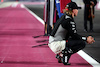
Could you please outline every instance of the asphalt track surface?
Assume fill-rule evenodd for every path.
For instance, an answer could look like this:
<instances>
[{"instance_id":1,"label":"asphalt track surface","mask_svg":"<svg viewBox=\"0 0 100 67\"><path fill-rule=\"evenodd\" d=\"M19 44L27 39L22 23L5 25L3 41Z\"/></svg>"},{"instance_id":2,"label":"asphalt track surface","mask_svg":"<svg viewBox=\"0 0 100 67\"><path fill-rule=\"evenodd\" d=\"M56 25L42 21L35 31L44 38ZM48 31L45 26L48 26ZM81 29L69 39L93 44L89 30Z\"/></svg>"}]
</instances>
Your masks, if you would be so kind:
<instances>
[{"instance_id":1,"label":"asphalt track surface","mask_svg":"<svg viewBox=\"0 0 100 67\"><path fill-rule=\"evenodd\" d=\"M93 21L94 27L94 32L84 32L83 23L84 25L83 21L84 11L84 9L81 9L81 11L80 9L77 17L75 17L75 21L77 25L77 30L79 34L85 36L92 35L95 39L95 43L91 44L92 45L87 44L86 46L87 47L82 50L84 51L93 58L100 63L100 10L97 10L96 8L95 13L95 17ZM25 5L25 6L36 14L42 19L43 19L43 7L45 6L41 5ZM88 26L89 28L89 24L88 22Z\"/></svg>"}]
</instances>

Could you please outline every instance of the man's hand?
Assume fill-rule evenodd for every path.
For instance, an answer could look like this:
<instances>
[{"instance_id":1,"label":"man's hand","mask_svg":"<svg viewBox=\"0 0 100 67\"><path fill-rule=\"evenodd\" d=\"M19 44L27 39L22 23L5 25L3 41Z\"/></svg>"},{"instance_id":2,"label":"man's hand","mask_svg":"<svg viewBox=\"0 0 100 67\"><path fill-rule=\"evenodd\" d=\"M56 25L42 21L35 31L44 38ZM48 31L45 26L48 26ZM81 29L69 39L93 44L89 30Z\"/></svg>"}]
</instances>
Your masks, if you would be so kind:
<instances>
[{"instance_id":1,"label":"man's hand","mask_svg":"<svg viewBox=\"0 0 100 67\"><path fill-rule=\"evenodd\" d=\"M94 5L94 2L92 1L89 2L93 5Z\"/></svg>"},{"instance_id":2,"label":"man's hand","mask_svg":"<svg viewBox=\"0 0 100 67\"><path fill-rule=\"evenodd\" d=\"M91 44L96 41L94 39L92 36L88 36L87 39L87 43L89 44Z\"/></svg>"}]
</instances>

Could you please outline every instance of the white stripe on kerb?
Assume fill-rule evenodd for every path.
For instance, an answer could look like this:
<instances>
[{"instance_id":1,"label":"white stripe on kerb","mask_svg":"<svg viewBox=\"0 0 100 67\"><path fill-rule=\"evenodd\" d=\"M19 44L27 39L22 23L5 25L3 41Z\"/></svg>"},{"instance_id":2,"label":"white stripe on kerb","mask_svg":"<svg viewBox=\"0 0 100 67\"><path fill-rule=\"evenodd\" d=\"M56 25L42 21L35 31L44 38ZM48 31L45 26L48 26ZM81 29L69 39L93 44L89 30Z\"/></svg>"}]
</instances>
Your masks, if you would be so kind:
<instances>
[{"instance_id":1,"label":"white stripe on kerb","mask_svg":"<svg viewBox=\"0 0 100 67\"><path fill-rule=\"evenodd\" d=\"M12 7L17 7L18 3L15 3L10 6Z\"/></svg>"},{"instance_id":2,"label":"white stripe on kerb","mask_svg":"<svg viewBox=\"0 0 100 67\"><path fill-rule=\"evenodd\" d=\"M99 63L87 54L83 51L81 50L78 52L77 53L89 63L94 67L100 67L100 63Z\"/></svg>"}]
</instances>

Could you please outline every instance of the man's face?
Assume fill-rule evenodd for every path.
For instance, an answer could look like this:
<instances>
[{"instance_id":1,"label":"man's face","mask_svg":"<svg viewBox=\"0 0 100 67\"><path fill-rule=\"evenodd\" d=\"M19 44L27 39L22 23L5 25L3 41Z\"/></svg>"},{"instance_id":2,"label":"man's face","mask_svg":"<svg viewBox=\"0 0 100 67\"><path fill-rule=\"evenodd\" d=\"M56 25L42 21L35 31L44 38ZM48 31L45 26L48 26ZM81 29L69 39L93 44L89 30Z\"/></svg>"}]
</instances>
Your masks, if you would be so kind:
<instances>
[{"instance_id":1,"label":"man's face","mask_svg":"<svg viewBox=\"0 0 100 67\"><path fill-rule=\"evenodd\" d=\"M78 13L78 9L73 9L73 12L76 17Z\"/></svg>"}]
</instances>

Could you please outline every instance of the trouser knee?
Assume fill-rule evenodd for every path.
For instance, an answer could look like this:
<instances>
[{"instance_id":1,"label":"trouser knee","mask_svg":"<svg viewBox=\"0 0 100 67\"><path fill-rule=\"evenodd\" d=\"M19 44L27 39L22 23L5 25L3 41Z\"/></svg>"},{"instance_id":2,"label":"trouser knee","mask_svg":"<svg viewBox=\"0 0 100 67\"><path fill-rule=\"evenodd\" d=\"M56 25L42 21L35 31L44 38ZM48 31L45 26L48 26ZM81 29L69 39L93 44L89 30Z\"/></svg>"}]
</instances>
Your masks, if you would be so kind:
<instances>
[{"instance_id":1,"label":"trouser knee","mask_svg":"<svg viewBox=\"0 0 100 67\"><path fill-rule=\"evenodd\" d=\"M70 47L73 51L75 53L84 48L85 48L86 44L83 40L72 40L72 39L68 41L69 43L69 49Z\"/></svg>"},{"instance_id":2,"label":"trouser knee","mask_svg":"<svg viewBox=\"0 0 100 67\"><path fill-rule=\"evenodd\" d=\"M83 40L79 42L81 43L78 45L77 46L75 52L79 52L77 51L84 49L86 45L86 44Z\"/></svg>"}]
</instances>

